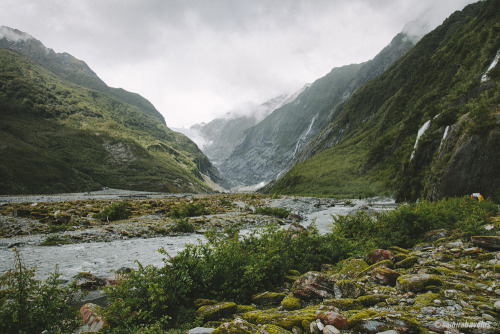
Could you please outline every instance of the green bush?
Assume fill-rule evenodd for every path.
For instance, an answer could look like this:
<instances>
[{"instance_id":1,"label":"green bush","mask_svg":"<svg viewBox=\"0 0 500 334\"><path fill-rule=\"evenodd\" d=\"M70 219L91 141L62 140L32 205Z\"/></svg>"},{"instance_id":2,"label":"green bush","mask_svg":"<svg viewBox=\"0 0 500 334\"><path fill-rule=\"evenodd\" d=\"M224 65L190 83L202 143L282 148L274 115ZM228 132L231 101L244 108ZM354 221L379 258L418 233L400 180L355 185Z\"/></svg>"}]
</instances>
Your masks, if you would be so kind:
<instances>
[{"instance_id":1,"label":"green bush","mask_svg":"<svg viewBox=\"0 0 500 334\"><path fill-rule=\"evenodd\" d=\"M371 216L364 212L358 212L345 216L334 217L334 233L357 242L375 244L379 247L386 247L394 245L405 247L410 247L420 240L426 232L437 229L457 230L464 235L468 236L488 233L482 226L486 225L488 218L498 212L498 205L490 201L480 202L468 197L447 199L435 202L422 201L417 203L402 205L396 210L381 212Z\"/></svg>"},{"instance_id":2,"label":"green bush","mask_svg":"<svg viewBox=\"0 0 500 334\"><path fill-rule=\"evenodd\" d=\"M188 203L183 205L173 206L170 211L170 216L174 218L181 218L199 216L204 215L209 213L208 209L201 203Z\"/></svg>"},{"instance_id":3,"label":"green bush","mask_svg":"<svg viewBox=\"0 0 500 334\"><path fill-rule=\"evenodd\" d=\"M132 205L128 202L116 202L104 208L103 211L98 214L95 214L94 217L103 221L113 221L125 219L129 218L131 215L130 206Z\"/></svg>"},{"instance_id":4,"label":"green bush","mask_svg":"<svg viewBox=\"0 0 500 334\"><path fill-rule=\"evenodd\" d=\"M291 211L285 208L274 207L270 207L266 206L267 207L259 207L255 209L254 213L257 214L273 216L279 218L286 218L290 215Z\"/></svg>"},{"instance_id":5,"label":"green bush","mask_svg":"<svg viewBox=\"0 0 500 334\"><path fill-rule=\"evenodd\" d=\"M51 333L71 333L80 324L77 317L78 311L74 305L79 301L69 288L61 287L58 280L59 275L57 268L45 283L35 279L35 269L27 269L22 262L20 251L15 250L15 267L0 277L0 333L39 333L45 330Z\"/></svg>"},{"instance_id":6,"label":"green bush","mask_svg":"<svg viewBox=\"0 0 500 334\"><path fill-rule=\"evenodd\" d=\"M178 232L187 233L191 233L195 232L195 227L189 220L185 219L177 219L173 227L173 231Z\"/></svg>"}]
</instances>

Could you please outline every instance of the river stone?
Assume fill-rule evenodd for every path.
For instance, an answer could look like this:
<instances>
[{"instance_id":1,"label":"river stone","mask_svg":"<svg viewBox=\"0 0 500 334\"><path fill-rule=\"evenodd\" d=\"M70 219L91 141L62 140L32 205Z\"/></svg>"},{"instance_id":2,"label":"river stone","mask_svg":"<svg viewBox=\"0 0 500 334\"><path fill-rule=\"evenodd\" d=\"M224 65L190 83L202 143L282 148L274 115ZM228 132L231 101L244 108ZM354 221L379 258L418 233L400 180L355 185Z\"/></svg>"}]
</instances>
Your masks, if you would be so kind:
<instances>
[{"instance_id":1,"label":"river stone","mask_svg":"<svg viewBox=\"0 0 500 334\"><path fill-rule=\"evenodd\" d=\"M477 246L482 248L494 250L500 250L500 236L472 236L471 239L472 243Z\"/></svg>"},{"instance_id":2,"label":"river stone","mask_svg":"<svg viewBox=\"0 0 500 334\"><path fill-rule=\"evenodd\" d=\"M221 318L225 318L230 316L235 313L237 308L237 304L233 302L226 302L213 305L207 305L200 307L197 311L197 315L205 321L210 321L217 320Z\"/></svg>"},{"instance_id":3,"label":"river stone","mask_svg":"<svg viewBox=\"0 0 500 334\"><path fill-rule=\"evenodd\" d=\"M196 327L196 328L191 329L186 333L191 334L208 334L212 333L215 329L216 328L199 327Z\"/></svg>"},{"instance_id":4,"label":"river stone","mask_svg":"<svg viewBox=\"0 0 500 334\"><path fill-rule=\"evenodd\" d=\"M76 275L75 278L74 284L79 288L89 290L94 290L107 285L107 280L90 273L86 272L81 272Z\"/></svg>"},{"instance_id":5,"label":"river stone","mask_svg":"<svg viewBox=\"0 0 500 334\"><path fill-rule=\"evenodd\" d=\"M281 301L286 297L286 293L267 292L269 291L261 293L251 296L252 303L253 303L259 306L275 306L280 305Z\"/></svg>"},{"instance_id":6,"label":"river stone","mask_svg":"<svg viewBox=\"0 0 500 334\"><path fill-rule=\"evenodd\" d=\"M238 318L231 322L224 323L213 331L211 334L232 334L236 333L241 334L256 334L261 332L259 327L244 320L240 318Z\"/></svg>"},{"instance_id":7,"label":"river stone","mask_svg":"<svg viewBox=\"0 0 500 334\"><path fill-rule=\"evenodd\" d=\"M500 300L499 300L494 303L494 307L496 311L500 311Z\"/></svg>"},{"instance_id":8,"label":"river stone","mask_svg":"<svg viewBox=\"0 0 500 334\"><path fill-rule=\"evenodd\" d=\"M348 298L355 299L364 294L365 292L364 288L358 283L354 281L348 280L341 280L336 282L334 286L334 290L335 298L339 299L340 298Z\"/></svg>"},{"instance_id":9,"label":"river stone","mask_svg":"<svg viewBox=\"0 0 500 334\"><path fill-rule=\"evenodd\" d=\"M340 334L340 331L335 327L331 325L326 325L324 329L323 330L323 334Z\"/></svg>"},{"instance_id":10,"label":"river stone","mask_svg":"<svg viewBox=\"0 0 500 334\"><path fill-rule=\"evenodd\" d=\"M294 283L292 287L293 294L297 297L305 300L319 298L329 298L333 297L334 293L334 286L335 280L329 276L326 275L319 272L311 271L299 277Z\"/></svg>"},{"instance_id":11,"label":"river stone","mask_svg":"<svg viewBox=\"0 0 500 334\"><path fill-rule=\"evenodd\" d=\"M334 326L339 329L343 329L347 327L347 319L340 314L339 312L335 311L324 311L320 312L317 312L318 321L319 320L323 323L321 324Z\"/></svg>"},{"instance_id":12,"label":"river stone","mask_svg":"<svg viewBox=\"0 0 500 334\"><path fill-rule=\"evenodd\" d=\"M440 278L436 275L424 274L411 274L407 275L403 275L398 277L396 287L401 290L405 291L418 292L424 291L428 289L428 287L432 287L441 286L442 282Z\"/></svg>"}]
</instances>

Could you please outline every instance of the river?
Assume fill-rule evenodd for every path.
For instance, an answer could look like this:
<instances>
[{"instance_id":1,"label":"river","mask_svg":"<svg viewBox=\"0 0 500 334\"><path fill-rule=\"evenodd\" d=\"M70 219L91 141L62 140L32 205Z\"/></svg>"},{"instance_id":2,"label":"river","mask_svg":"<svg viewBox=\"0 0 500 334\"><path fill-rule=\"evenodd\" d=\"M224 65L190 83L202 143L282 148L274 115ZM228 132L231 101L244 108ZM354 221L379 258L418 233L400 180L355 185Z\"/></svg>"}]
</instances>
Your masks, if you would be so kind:
<instances>
[{"instance_id":1,"label":"river","mask_svg":"<svg viewBox=\"0 0 500 334\"><path fill-rule=\"evenodd\" d=\"M13 245L20 244L17 248L21 253L24 264L29 268L36 267L36 278L43 279L53 272L57 264L62 279L68 280L80 272L89 272L104 277L113 277L115 270L122 267L137 268L136 259L143 265L161 266L164 256L157 251L163 247L168 254L173 256L183 249L187 243L203 242L203 235L194 233L185 235L147 238L137 238L118 240L107 242L80 243L57 246L38 246L40 239L47 236L23 236L12 238L0 238L0 275L14 267L14 256ZM307 228L313 221L321 234L330 232L333 221L332 215L343 215L367 206L372 210L387 210L395 207L394 201L388 199L352 200L350 205L334 204L327 199L306 198L299 197L271 200L270 206L285 207L301 215L303 219L300 223ZM241 234L249 233L249 230L242 230Z\"/></svg>"}]
</instances>

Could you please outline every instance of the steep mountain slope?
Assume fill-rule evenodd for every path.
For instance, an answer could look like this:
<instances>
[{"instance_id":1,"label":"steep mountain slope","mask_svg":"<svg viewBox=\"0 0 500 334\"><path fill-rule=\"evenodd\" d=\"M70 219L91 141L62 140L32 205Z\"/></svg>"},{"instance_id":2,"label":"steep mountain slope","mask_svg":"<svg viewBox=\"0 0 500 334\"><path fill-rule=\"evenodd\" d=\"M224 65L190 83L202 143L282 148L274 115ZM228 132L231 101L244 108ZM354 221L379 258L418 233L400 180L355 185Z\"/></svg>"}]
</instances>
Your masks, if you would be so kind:
<instances>
[{"instance_id":1,"label":"steep mountain slope","mask_svg":"<svg viewBox=\"0 0 500 334\"><path fill-rule=\"evenodd\" d=\"M498 148L499 141L499 69L495 62L500 46L500 0L490 0L473 4L450 16L443 24L427 35L406 55L381 75L363 86L337 111L338 115L320 132L303 152L301 159L285 176L269 187L271 192L288 193L317 193L341 196L391 194L402 200L414 200L420 197L439 198L446 196L457 196L479 191L489 196L499 196L500 178L497 172L500 167Z\"/></svg>"},{"instance_id":2,"label":"steep mountain slope","mask_svg":"<svg viewBox=\"0 0 500 334\"><path fill-rule=\"evenodd\" d=\"M316 81L293 101L276 110L261 122L249 129L242 141L225 161L220 163L220 171L227 178L238 184L250 185L273 180L289 168L297 155L324 126L328 119L335 116L337 106L346 100L357 89L365 82L383 72L387 67L404 54L413 46L413 42L403 33L396 36L391 43L372 60L363 64L355 64L333 69L330 73Z\"/></svg>"},{"instance_id":3,"label":"steep mountain slope","mask_svg":"<svg viewBox=\"0 0 500 334\"><path fill-rule=\"evenodd\" d=\"M261 121L277 108L292 101L294 97L283 94L259 105L251 103L249 103L237 109L227 113L224 117L215 119L207 124L199 124L192 127L203 139L204 143L200 148L214 164L219 170L224 168L224 162L230 155L236 146L240 144L244 138L247 130Z\"/></svg>"},{"instance_id":4,"label":"steep mountain slope","mask_svg":"<svg viewBox=\"0 0 500 334\"><path fill-rule=\"evenodd\" d=\"M183 135L172 131L165 126L163 119L152 105L137 95L103 86L96 90L82 86L76 82L86 81L85 76L97 82L101 82L91 71L79 77L79 70L68 70L64 76L60 77L56 59L62 55L57 55L52 58L54 65L47 67L41 62L9 49L0 49L0 168L0 194L25 193L43 193L94 190L104 186L138 190L181 192L201 192L212 191L208 183L223 181L219 173L193 142ZM40 43L34 42L30 36L30 53L50 52ZM6 37L5 28L2 40L6 46L5 38L15 42L15 38L27 35L12 29ZM68 54L67 59L77 63L77 69L87 68ZM36 44L40 45L45 49L37 49ZM120 94L127 96L121 99ZM25 40L18 38L17 42Z\"/></svg>"}]
</instances>

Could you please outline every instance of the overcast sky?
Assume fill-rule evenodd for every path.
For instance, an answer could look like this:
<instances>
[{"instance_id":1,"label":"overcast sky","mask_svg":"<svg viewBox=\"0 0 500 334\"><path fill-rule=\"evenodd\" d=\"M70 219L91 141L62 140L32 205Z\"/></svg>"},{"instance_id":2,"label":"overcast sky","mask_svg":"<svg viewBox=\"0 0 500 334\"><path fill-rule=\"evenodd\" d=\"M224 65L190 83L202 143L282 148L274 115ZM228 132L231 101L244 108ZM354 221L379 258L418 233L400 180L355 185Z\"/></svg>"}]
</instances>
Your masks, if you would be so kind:
<instances>
[{"instance_id":1,"label":"overcast sky","mask_svg":"<svg viewBox=\"0 0 500 334\"><path fill-rule=\"evenodd\" d=\"M366 61L374 57L410 21L424 17L433 27L439 24L454 11L475 0L0 0L0 24L26 32L57 52L67 52L84 61L109 85L138 93L151 101L164 116L169 127L188 127L195 123L209 121L248 102L261 103L285 92L292 92L326 74L334 67Z\"/></svg>"}]
</instances>

